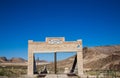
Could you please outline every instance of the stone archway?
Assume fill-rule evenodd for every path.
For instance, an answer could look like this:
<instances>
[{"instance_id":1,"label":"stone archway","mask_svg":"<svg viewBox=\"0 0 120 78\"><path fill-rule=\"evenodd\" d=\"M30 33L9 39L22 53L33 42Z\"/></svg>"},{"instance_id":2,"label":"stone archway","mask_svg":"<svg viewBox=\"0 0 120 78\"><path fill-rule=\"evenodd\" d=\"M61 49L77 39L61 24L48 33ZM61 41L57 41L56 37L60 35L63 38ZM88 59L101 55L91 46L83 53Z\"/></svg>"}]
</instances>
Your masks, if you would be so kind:
<instances>
[{"instance_id":1,"label":"stone archway","mask_svg":"<svg viewBox=\"0 0 120 78\"><path fill-rule=\"evenodd\" d=\"M72 41L65 41L65 38L63 37L47 37L45 42L36 42L32 40L28 40L28 75L34 75L34 53L43 53L54 52L55 54L55 59L56 57L56 53L59 52L77 52L77 56L78 70L78 75L81 76L83 75L83 59L82 44L82 40ZM55 69L55 74L56 72L56 67Z\"/></svg>"}]
</instances>

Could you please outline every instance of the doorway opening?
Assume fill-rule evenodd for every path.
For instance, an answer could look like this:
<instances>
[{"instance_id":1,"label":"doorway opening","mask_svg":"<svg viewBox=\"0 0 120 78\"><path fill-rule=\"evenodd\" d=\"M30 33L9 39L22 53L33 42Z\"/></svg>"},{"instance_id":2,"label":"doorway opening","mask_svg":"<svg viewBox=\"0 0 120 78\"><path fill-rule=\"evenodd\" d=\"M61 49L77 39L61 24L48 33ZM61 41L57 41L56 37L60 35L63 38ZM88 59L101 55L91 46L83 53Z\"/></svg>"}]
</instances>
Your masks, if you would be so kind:
<instances>
[{"instance_id":1,"label":"doorway opening","mask_svg":"<svg viewBox=\"0 0 120 78\"><path fill-rule=\"evenodd\" d=\"M77 52L59 52L61 53L57 53L57 74L64 74L62 73L66 74L70 73L71 70L73 65L76 53ZM75 70L74 73L77 73ZM75 66L76 68L76 65Z\"/></svg>"},{"instance_id":2,"label":"doorway opening","mask_svg":"<svg viewBox=\"0 0 120 78\"><path fill-rule=\"evenodd\" d=\"M35 65L37 65L33 67L36 67L36 72L39 74L53 74L54 72L54 65L51 63L54 63L54 53L36 53L34 54L35 58Z\"/></svg>"},{"instance_id":3,"label":"doorway opening","mask_svg":"<svg viewBox=\"0 0 120 78\"><path fill-rule=\"evenodd\" d=\"M77 52L60 52L56 53L34 53L34 60L35 58L34 63L35 73L42 74L65 74L63 73L67 74L70 73L71 69L72 70L75 57L76 53ZM75 68L75 71L72 72L77 74L77 71ZM74 69L76 66L75 64Z\"/></svg>"}]
</instances>

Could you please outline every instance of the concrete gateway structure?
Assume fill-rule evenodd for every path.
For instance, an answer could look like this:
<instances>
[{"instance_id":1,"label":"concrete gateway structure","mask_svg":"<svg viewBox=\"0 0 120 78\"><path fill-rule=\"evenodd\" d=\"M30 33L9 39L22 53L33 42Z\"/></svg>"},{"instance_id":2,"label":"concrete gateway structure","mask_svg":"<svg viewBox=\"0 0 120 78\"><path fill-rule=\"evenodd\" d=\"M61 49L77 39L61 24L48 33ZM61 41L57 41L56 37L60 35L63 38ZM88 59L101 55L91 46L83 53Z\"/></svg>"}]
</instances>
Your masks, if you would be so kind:
<instances>
[{"instance_id":1,"label":"concrete gateway structure","mask_svg":"<svg viewBox=\"0 0 120 78\"><path fill-rule=\"evenodd\" d=\"M35 70L34 65L34 53L45 53L54 52L55 54L55 67L54 65L55 69L55 75L56 73L56 53L59 52L77 52L77 57L78 75L81 76L83 75L83 59L82 44L82 40L72 41L65 41L65 38L63 37L47 37L45 42L35 42L32 40L28 40L28 75L34 75L34 68Z\"/></svg>"}]
</instances>

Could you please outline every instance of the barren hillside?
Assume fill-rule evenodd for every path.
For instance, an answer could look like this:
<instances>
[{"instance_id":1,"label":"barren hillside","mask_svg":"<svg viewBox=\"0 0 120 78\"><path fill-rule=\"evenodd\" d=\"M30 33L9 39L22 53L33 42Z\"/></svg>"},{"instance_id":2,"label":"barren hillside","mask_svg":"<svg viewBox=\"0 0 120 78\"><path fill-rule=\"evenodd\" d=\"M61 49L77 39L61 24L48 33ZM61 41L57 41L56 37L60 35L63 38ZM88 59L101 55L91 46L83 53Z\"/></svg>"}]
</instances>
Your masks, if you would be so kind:
<instances>
[{"instance_id":1,"label":"barren hillside","mask_svg":"<svg viewBox=\"0 0 120 78\"><path fill-rule=\"evenodd\" d=\"M0 63L4 63L8 61L6 57L0 57Z\"/></svg>"},{"instance_id":2,"label":"barren hillside","mask_svg":"<svg viewBox=\"0 0 120 78\"><path fill-rule=\"evenodd\" d=\"M113 69L120 70L120 66L119 68L120 64L120 45L117 45L113 46L105 46L95 47L89 48L85 47L83 50L84 64L84 69ZM71 68L72 64L73 64L74 56L73 56L69 58L58 62L58 67L60 68L64 68L66 67Z\"/></svg>"}]
</instances>

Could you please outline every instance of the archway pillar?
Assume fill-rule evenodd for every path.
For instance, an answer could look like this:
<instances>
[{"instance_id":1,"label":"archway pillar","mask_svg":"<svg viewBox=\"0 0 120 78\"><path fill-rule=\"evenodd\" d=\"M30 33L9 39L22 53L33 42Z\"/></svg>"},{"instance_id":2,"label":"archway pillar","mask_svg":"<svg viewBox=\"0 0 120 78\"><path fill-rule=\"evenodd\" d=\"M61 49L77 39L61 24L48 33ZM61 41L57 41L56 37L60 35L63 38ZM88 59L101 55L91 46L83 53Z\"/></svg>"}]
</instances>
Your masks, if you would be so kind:
<instances>
[{"instance_id":1,"label":"archway pillar","mask_svg":"<svg viewBox=\"0 0 120 78\"><path fill-rule=\"evenodd\" d=\"M34 61L33 57L33 53L29 52L28 57L28 75L33 75L34 73L33 74L34 69L33 66L34 66L33 63L34 63L33 59Z\"/></svg>"},{"instance_id":2,"label":"archway pillar","mask_svg":"<svg viewBox=\"0 0 120 78\"><path fill-rule=\"evenodd\" d=\"M77 59L78 71L78 75L81 76L83 75L83 57L82 59L83 55L81 51L78 51L77 54Z\"/></svg>"},{"instance_id":3,"label":"archway pillar","mask_svg":"<svg viewBox=\"0 0 120 78\"><path fill-rule=\"evenodd\" d=\"M34 55L31 47L29 46L31 45L28 45L28 74L29 76L33 76L34 74ZM33 41L29 40L28 43L29 44L32 42Z\"/></svg>"},{"instance_id":4,"label":"archway pillar","mask_svg":"<svg viewBox=\"0 0 120 78\"><path fill-rule=\"evenodd\" d=\"M83 74L83 54L82 47L81 43L82 45L82 40L77 40L77 41L79 44L77 54L77 60L78 70L78 74L79 76L83 76L84 72Z\"/></svg>"}]
</instances>

